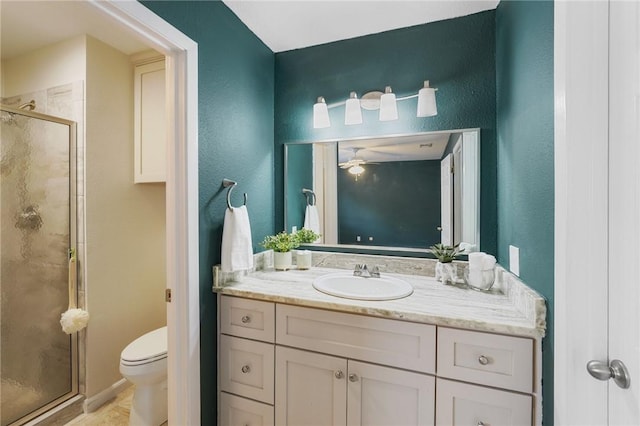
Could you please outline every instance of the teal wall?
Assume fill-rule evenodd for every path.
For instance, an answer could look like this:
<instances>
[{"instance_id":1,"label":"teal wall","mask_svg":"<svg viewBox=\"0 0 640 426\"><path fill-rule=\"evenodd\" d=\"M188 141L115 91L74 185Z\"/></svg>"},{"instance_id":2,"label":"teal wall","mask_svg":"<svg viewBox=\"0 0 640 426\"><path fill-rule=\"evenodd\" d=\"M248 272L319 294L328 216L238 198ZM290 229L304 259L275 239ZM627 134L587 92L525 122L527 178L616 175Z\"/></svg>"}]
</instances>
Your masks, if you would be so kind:
<instances>
[{"instance_id":1,"label":"teal wall","mask_svg":"<svg viewBox=\"0 0 640 426\"><path fill-rule=\"evenodd\" d=\"M440 242L440 233L437 229L441 222L440 218L441 190L440 180L441 170L440 160L385 162L378 164L367 164L363 173L357 179L345 169L338 169L337 185L338 191L338 243L343 244L356 244L397 247L427 248ZM361 241L357 243L356 236L361 236ZM373 241L369 241L369 237L373 237Z\"/></svg>"},{"instance_id":2,"label":"teal wall","mask_svg":"<svg viewBox=\"0 0 640 426\"><path fill-rule=\"evenodd\" d=\"M212 291L212 266L220 261L221 232L226 202L226 190L221 187L221 180L226 177L239 183L233 194L233 204L242 204L242 192L248 192L248 209L251 223L254 251L262 250L258 245L267 234L272 234L274 230L273 116L274 96L274 55L223 3L215 1L145 1L143 4L198 43L199 137L199 229L201 360L202 425L216 425L216 299Z\"/></svg>"},{"instance_id":3,"label":"teal wall","mask_svg":"<svg viewBox=\"0 0 640 426\"><path fill-rule=\"evenodd\" d=\"M498 261L503 265L509 265L509 244L520 247L520 275L523 281L543 295L548 301L547 335L543 343L544 425L553 424L553 317L554 267L554 178L553 157L554 147L553 36L554 12L553 3L549 1L503 1L496 10L496 57L498 154L498 229Z\"/></svg>"},{"instance_id":4,"label":"teal wall","mask_svg":"<svg viewBox=\"0 0 640 426\"><path fill-rule=\"evenodd\" d=\"M482 165L481 188L481 237L483 250L496 253L496 156L495 75L495 10L476 14L303 49L275 54L275 165L276 191L275 208L276 228L283 228L283 144L289 142L310 141L350 137L381 135L467 128L481 128L481 157ZM377 111L363 111L364 125L344 126L344 107L330 109L332 127L325 129L312 129L312 106L318 96L324 96L328 104L345 100L352 90L360 95L371 90L381 90L389 84L398 96L416 93L426 78L437 89L438 116L423 118L416 118L416 99L398 102L400 120L389 122L378 122Z\"/></svg>"}]
</instances>

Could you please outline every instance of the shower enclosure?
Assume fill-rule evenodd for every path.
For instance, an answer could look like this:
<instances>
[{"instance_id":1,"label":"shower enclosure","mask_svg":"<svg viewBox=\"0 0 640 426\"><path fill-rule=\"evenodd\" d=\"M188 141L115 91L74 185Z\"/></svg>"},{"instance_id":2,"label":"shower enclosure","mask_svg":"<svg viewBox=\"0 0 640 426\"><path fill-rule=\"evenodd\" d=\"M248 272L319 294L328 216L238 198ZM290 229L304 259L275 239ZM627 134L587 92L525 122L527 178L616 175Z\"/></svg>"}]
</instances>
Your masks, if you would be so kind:
<instances>
[{"instance_id":1,"label":"shower enclosure","mask_svg":"<svg viewBox=\"0 0 640 426\"><path fill-rule=\"evenodd\" d=\"M33 112L1 106L0 115L0 410L0 426L18 425L36 417L78 393L77 334L68 335L63 332L59 323L61 314L67 309L70 295L76 297L75 286L69 283L69 253L76 245L75 171L75 153L76 127L74 122Z\"/></svg>"}]
</instances>

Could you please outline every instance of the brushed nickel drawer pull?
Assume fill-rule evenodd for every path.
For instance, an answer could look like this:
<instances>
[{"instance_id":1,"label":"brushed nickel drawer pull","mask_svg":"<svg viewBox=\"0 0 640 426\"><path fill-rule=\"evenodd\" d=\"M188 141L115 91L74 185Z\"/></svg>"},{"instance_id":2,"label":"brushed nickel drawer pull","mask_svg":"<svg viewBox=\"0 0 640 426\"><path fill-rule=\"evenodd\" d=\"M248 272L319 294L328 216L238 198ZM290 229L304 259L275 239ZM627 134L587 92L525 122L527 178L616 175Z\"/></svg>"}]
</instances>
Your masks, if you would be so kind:
<instances>
[{"instance_id":1,"label":"brushed nickel drawer pull","mask_svg":"<svg viewBox=\"0 0 640 426\"><path fill-rule=\"evenodd\" d=\"M248 365L243 365L241 369L242 373L246 373L245 374L250 372L251 370L250 366Z\"/></svg>"},{"instance_id":2,"label":"brushed nickel drawer pull","mask_svg":"<svg viewBox=\"0 0 640 426\"><path fill-rule=\"evenodd\" d=\"M486 356L482 355L480 357L479 355L478 361L480 364L484 366L489 364L489 360Z\"/></svg>"},{"instance_id":3,"label":"brushed nickel drawer pull","mask_svg":"<svg viewBox=\"0 0 640 426\"><path fill-rule=\"evenodd\" d=\"M251 317L247 315L246 315L241 318L242 323L245 323L246 324L251 322Z\"/></svg>"},{"instance_id":4,"label":"brushed nickel drawer pull","mask_svg":"<svg viewBox=\"0 0 640 426\"><path fill-rule=\"evenodd\" d=\"M335 378L338 379L342 379L344 376L344 372L343 374L342 370L339 370L335 372Z\"/></svg>"}]
</instances>

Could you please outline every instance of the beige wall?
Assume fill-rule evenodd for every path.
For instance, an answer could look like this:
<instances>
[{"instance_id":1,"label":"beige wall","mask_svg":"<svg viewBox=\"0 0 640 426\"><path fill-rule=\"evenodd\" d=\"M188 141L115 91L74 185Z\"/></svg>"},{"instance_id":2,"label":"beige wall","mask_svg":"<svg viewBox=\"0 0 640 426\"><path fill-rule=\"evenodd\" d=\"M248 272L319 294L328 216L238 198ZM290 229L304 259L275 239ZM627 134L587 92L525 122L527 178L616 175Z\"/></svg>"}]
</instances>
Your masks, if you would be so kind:
<instances>
[{"instance_id":1,"label":"beige wall","mask_svg":"<svg viewBox=\"0 0 640 426\"><path fill-rule=\"evenodd\" d=\"M29 53L18 57L3 61L1 69L1 96L8 97L33 92L77 81L84 80L85 72L85 36L78 36Z\"/></svg>"},{"instance_id":2,"label":"beige wall","mask_svg":"<svg viewBox=\"0 0 640 426\"><path fill-rule=\"evenodd\" d=\"M165 186L161 184L133 184L133 69L128 57L98 40L87 37L86 117L86 149L85 160L87 304L92 319L87 333L87 397L92 397L121 378L119 371L119 357L122 350L128 343L146 332L166 324L166 314L164 298L165 278Z\"/></svg>"}]
</instances>

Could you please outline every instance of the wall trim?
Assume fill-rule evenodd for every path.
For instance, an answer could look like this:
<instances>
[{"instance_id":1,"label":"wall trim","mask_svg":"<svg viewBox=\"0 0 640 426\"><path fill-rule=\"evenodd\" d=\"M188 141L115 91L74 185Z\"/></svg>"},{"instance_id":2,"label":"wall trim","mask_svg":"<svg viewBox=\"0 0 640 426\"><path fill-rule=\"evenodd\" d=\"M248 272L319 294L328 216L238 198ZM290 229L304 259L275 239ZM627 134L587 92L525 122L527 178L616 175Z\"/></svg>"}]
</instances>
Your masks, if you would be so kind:
<instances>
[{"instance_id":1,"label":"wall trim","mask_svg":"<svg viewBox=\"0 0 640 426\"><path fill-rule=\"evenodd\" d=\"M132 385L130 382L123 378L113 384L107 388L90 398L85 399L83 403L83 411L86 413L91 413L97 410L107 402L113 399L120 393Z\"/></svg>"},{"instance_id":2,"label":"wall trim","mask_svg":"<svg viewBox=\"0 0 640 426\"><path fill-rule=\"evenodd\" d=\"M201 420L200 389L200 337L198 193L198 48L195 42L140 3L134 0L88 0L89 4L96 8L122 28L135 33L148 45L166 56L167 111L167 137L166 218L167 286L172 292L172 302L167 304L168 350L168 424L200 426Z\"/></svg>"}]
</instances>

